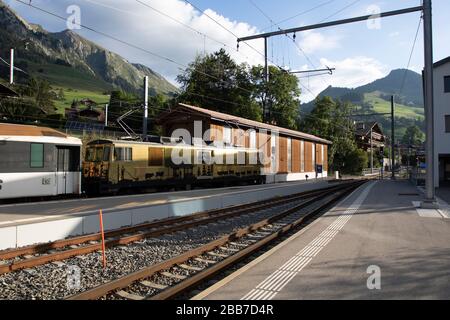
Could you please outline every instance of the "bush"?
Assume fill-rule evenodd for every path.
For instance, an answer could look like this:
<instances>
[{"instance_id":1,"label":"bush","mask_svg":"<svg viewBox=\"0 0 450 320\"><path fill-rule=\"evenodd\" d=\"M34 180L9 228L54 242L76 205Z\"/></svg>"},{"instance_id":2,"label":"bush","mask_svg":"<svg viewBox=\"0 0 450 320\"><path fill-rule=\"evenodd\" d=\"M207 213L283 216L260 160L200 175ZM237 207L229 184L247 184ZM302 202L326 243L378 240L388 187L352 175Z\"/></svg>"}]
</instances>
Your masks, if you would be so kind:
<instances>
[{"instance_id":1,"label":"bush","mask_svg":"<svg viewBox=\"0 0 450 320\"><path fill-rule=\"evenodd\" d=\"M348 157L344 168L344 172L350 174L361 174L362 170L366 168L369 160L366 152L360 149L356 149L352 151L351 151Z\"/></svg>"}]
</instances>

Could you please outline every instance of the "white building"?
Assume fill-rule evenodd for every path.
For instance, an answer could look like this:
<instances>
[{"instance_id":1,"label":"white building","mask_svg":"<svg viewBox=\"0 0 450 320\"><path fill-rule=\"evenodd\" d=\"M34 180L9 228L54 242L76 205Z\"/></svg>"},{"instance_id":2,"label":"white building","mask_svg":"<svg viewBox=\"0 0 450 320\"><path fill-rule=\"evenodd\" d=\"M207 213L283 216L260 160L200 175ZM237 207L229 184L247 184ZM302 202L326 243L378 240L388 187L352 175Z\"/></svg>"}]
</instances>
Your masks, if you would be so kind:
<instances>
[{"instance_id":1,"label":"white building","mask_svg":"<svg viewBox=\"0 0 450 320\"><path fill-rule=\"evenodd\" d=\"M435 178L435 182L437 187L445 183L450 185L450 57L447 58L435 63L434 66L434 136Z\"/></svg>"}]
</instances>

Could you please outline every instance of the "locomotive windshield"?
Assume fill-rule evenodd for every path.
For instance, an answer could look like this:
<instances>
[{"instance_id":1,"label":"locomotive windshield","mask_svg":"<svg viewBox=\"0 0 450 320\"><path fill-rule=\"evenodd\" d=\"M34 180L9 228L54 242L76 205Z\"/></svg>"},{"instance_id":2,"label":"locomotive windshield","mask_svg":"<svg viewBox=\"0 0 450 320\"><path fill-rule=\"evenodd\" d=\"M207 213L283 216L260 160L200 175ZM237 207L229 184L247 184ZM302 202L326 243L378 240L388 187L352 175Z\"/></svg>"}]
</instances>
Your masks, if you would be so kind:
<instances>
[{"instance_id":1,"label":"locomotive windshield","mask_svg":"<svg viewBox=\"0 0 450 320\"><path fill-rule=\"evenodd\" d=\"M85 160L85 161L90 162L94 162L109 161L111 148L110 146L91 146L86 149Z\"/></svg>"}]
</instances>

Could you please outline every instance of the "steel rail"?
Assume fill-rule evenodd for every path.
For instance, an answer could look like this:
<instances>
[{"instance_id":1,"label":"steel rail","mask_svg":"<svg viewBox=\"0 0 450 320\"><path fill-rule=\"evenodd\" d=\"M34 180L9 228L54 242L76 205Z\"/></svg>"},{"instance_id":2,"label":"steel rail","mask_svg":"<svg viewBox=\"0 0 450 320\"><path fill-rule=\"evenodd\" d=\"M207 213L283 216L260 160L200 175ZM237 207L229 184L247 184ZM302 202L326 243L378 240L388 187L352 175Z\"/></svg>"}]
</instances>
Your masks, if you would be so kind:
<instances>
[{"instance_id":1,"label":"steel rail","mask_svg":"<svg viewBox=\"0 0 450 320\"><path fill-rule=\"evenodd\" d=\"M330 192L325 191L319 195L298 205L293 208L288 209L277 215L254 224L222 237L207 244L165 261L132 273L120 278L78 294L68 297L67 300L91 300L100 298L112 292L123 289L140 280L148 278L162 271L183 263L193 258L201 255L242 237L285 217L313 204L320 198L326 197ZM215 267L211 267L194 276L192 281L188 279L179 284L180 286L176 285L177 289L170 288L166 290L169 293L163 293L164 291L157 295L161 298L173 296L173 292L177 291L179 292L187 290L187 288L192 286L200 281L200 273L208 277L213 273L218 272ZM354 183L339 186L339 190L334 190L338 195L329 201L302 217L301 221L316 214L331 203L338 200L342 195L356 188L366 181L352 182ZM289 228L285 227L268 237L278 237L294 227L291 223ZM247 256L250 251L244 250ZM242 254L236 254L238 258ZM296 221L297 225L302 222ZM184 282L186 284L181 286Z\"/></svg>"},{"instance_id":2,"label":"steel rail","mask_svg":"<svg viewBox=\"0 0 450 320\"><path fill-rule=\"evenodd\" d=\"M179 223L211 216L223 213L232 210L240 210L258 205L292 199L301 196L306 196L320 190L324 190L328 188L324 188L325 189L312 190L286 196L255 202L218 209L201 212L182 217L168 218L152 222L105 232L105 237L114 237L122 234L141 231L147 229L155 228L175 223ZM101 233L95 233L89 235L79 236L61 240L46 243L27 246L19 248L0 250L0 259L6 260L29 254L34 254L65 247L72 245L77 245L91 241L101 241ZM329 187L329 189L336 188L333 186Z\"/></svg>"},{"instance_id":3,"label":"steel rail","mask_svg":"<svg viewBox=\"0 0 450 320\"><path fill-rule=\"evenodd\" d=\"M250 256L271 242L292 230L310 218L316 215L325 208L339 200L341 196L347 194L354 187L350 187L346 190L345 190L334 198L330 199L315 209L291 223L288 224L277 231L233 255L196 274L177 284L149 298L148 300L167 300L172 299L205 281L233 265Z\"/></svg>"},{"instance_id":4,"label":"steel rail","mask_svg":"<svg viewBox=\"0 0 450 320\"><path fill-rule=\"evenodd\" d=\"M125 245L145 239L155 237L180 231L201 225L212 223L222 219L227 219L283 203L295 201L304 198L312 197L343 187L339 185L322 189L310 191L284 197L238 206L231 207L203 213L195 214L191 216L165 220L134 227L128 227L109 232L105 235L109 238L105 243L105 247L109 248L121 245ZM17 270L34 267L55 261L61 261L76 256L88 254L102 249L102 243L98 243L38 256L22 260L0 265L0 274L8 273ZM76 238L58 241L52 244L46 244L28 247L21 249L7 251L0 254L1 259L10 259L29 252L34 253L38 250L45 248L49 250L92 241L98 241L102 235L96 234ZM132 231L136 234L130 235L126 235ZM343 183L344 186L349 183Z\"/></svg>"}]
</instances>

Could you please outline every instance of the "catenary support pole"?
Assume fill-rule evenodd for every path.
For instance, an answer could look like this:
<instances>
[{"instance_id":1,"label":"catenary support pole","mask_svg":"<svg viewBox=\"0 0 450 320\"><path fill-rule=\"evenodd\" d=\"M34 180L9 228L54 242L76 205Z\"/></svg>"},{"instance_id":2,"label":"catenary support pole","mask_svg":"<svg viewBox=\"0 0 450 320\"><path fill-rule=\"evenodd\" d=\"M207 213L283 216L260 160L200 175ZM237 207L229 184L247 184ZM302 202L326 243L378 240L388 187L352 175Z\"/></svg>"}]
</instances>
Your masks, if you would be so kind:
<instances>
[{"instance_id":1,"label":"catenary support pole","mask_svg":"<svg viewBox=\"0 0 450 320\"><path fill-rule=\"evenodd\" d=\"M108 112L109 104L106 104L105 107L105 127L109 126L108 125Z\"/></svg>"},{"instance_id":2,"label":"catenary support pole","mask_svg":"<svg viewBox=\"0 0 450 320\"><path fill-rule=\"evenodd\" d=\"M148 80L149 80L148 76L145 76L144 81L144 109L143 128L143 140L145 141L147 140L148 126Z\"/></svg>"},{"instance_id":3,"label":"catenary support pole","mask_svg":"<svg viewBox=\"0 0 450 320\"><path fill-rule=\"evenodd\" d=\"M424 72L425 84L424 88L425 106L426 138L426 204L434 206L435 202L434 160L434 123L433 78L433 50L432 27L432 0L423 0L424 38L425 64Z\"/></svg>"},{"instance_id":4,"label":"catenary support pole","mask_svg":"<svg viewBox=\"0 0 450 320\"><path fill-rule=\"evenodd\" d=\"M267 88L268 90L269 76L268 53L268 43L267 38L264 38L264 55L265 59L264 76L265 86L266 90L264 99L263 104L263 114L264 122L269 122L269 105L267 97L268 93Z\"/></svg>"},{"instance_id":5,"label":"catenary support pole","mask_svg":"<svg viewBox=\"0 0 450 320\"><path fill-rule=\"evenodd\" d=\"M394 166L395 168L395 103L394 96L391 96L391 167L392 179L395 179L395 171Z\"/></svg>"},{"instance_id":6,"label":"catenary support pole","mask_svg":"<svg viewBox=\"0 0 450 320\"><path fill-rule=\"evenodd\" d=\"M370 161L371 169L371 174L373 174L374 165L374 161L373 144L373 126L370 131L370 141L371 157Z\"/></svg>"},{"instance_id":7,"label":"catenary support pole","mask_svg":"<svg viewBox=\"0 0 450 320\"><path fill-rule=\"evenodd\" d=\"M10 84L13 84L14 82L14 49L11 49L10 54Z\"/></svg>"}]
</instances>

